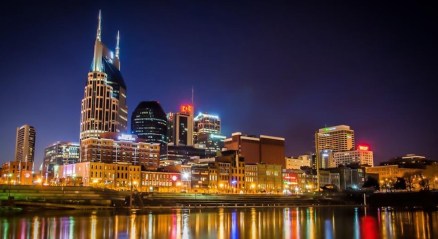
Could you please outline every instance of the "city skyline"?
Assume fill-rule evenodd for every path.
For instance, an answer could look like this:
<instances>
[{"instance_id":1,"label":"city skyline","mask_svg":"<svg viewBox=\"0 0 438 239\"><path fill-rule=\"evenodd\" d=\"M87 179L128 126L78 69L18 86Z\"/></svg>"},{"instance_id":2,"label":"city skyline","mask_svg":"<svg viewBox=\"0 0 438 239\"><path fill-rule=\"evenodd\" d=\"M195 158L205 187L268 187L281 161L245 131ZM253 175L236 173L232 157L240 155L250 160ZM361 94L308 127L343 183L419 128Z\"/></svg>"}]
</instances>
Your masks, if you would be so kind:
<instances>
[{"instance_id":1,"label":"city skyline","mask_svg":"<svg viewBox=\"0 0 438 239\"><path fill-rule=\"evenodd\" d=\"M432 71L437 62L436 49L431 48L436 30L426 28L435 17L420 5L408 12L408 5L399 6L401 12L393 15L396 20L384 22L389 6L367 10L375 14L372 18L364 13L356 17L360 7L347 11L345 6L332 7L325 11L322 7L296 6L244 5L193 4L172 6L149 3L136 10L133 6L118 5L111 7L95 3L84 3L82 7L69 2L53 6L58 10L46 17L48 3L44 2L29 8L9 7L2 25L10 34L4 37L5 42L0 49L9 59L2 67L6 90L1 97L2 107L7 114L2 114L0 159L2 163L13 159L16 128L24 124L33 125L38 133L36 138L35 167L37 171L43 157L44 148L57 141L79 141L80 105L84 84L92 57L98 10L102 8L102 39L112 50L117 42L114 33L120 30L120 48L121 68L127 87L129 120L136 105L142 100L158 100L166 112L176 112L180 104L191 102L191 87L195 89L195 112L215 113L221 116L223 133L228 137L234 132L274 135L286 138L286 155L300 155L314 150L313 135L320 127L345 124L351 126L356 132L356 144L369 144L375 154L376 164L392 157L413 153L436 159L438 154L432 143L438 139L433 126L437 99L433 94L432 81L437 73ZM371 28L368 32L354 28L354 23ZM257 18L257 11L267 11L266 19ZM408 22L405 18L410 13L418 17ZM390 32L386 32L377 24L386 24ZM325 17L331 17L327 23L316 23ZM315 37L327 37L327 41L316 41ZM310 15L300 14L300 10L310 10ZM401 26L408 26L406 32L399 31ZM420 40L414 38L411 33L418 33ZM344 22L345 18L356 21L352 23ZM30 66L24 64L31 58ZM313 23L310 16L317 17ZM350 59L357 54L358 59ZM341 14L338 20L335 13ZM397 25L398 20L405 24Z\"/></svg>"}]
</instances>

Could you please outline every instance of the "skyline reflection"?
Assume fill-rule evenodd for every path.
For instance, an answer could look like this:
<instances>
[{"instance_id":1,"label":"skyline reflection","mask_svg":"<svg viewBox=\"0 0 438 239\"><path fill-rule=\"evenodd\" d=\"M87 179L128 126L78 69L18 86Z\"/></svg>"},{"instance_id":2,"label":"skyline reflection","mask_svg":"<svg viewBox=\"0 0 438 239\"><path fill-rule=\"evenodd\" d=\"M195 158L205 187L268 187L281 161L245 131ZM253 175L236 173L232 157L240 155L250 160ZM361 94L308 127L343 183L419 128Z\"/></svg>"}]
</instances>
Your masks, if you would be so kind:
<instances>
[{"instance_id":1,"label":"skyline reflection","mask_svg":"<svg viewBox=\"0 0 438 239\"><path fill-rule=\"evenodd\" d=\"M249 238L353 238L373 239L378 238L438 238L438 212L410 211L397 211L385 209L373 209L334 207L293 207L287 208L203 209L178 209L161 212L150 212L146 214L138 214L134 211L130 214L121 215L106 211L86 212L70 211L66 212L46 211L37 215L28 214L9 216L0 216L0 232L1 238L73 238L77 239L88 238L171 238L175 239L198 238L218 238L222 239Z\"/></svg>"}]
</instances>

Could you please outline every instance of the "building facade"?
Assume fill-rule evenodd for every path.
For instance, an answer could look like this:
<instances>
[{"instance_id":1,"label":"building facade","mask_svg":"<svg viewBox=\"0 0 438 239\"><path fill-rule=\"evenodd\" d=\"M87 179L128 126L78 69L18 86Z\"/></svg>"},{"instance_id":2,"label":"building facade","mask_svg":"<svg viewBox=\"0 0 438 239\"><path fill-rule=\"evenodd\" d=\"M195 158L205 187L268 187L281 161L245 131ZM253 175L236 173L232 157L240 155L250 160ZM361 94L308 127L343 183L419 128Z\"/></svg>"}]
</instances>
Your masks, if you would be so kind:
<instances>
[{"instance_id":1,"label":"building facade","mask_svg":"<svg viewBox=\"0 0 438 239\"><path fill-rule=\"evenodd\" d=\"M311 165L311 157L308 155L302 155L296 158L291 157L287 157L285 158L286 164L286 169L301 169L301 167L310 167Z\"/></svg>"},{"instance_id":2,"label":"building facade","mask_svg":"<svg viewBox=\"0 0 438 239\"><path fill-rule=\"evenodd\" d=\"M99 11L98 26L94 49L94 55L90 70L84 90L84 96L82 100L81 109L80 140L98 136L102 133L109 132L114 132L119 133L127 131L127 123L128 111L126 101L126 86L120 71L120 65L119 32L117 35L117 41L115 50L115 54L104 45L101 40L101 14Z\"/></svg>"},{"instance_id":3,"label":"building facade","mask_svg":"<svg viewBox=\"0 0 438 239\"><path fill-rule=\"evenodd\" d=\"M167 145L168 141L167 136L167 120L166 115L160 104L156 101L142 101L136 108L132 114L131 121L131 128L132 134L137 135L137 137L142 139L146 142L155 143L160 143L160 154L162 158L167 154Z\"/></svg>"},{"instance_id":4,"label":"building facade","mask_svg":"<svg viewBox=\"0 0 438 239\"><path fill-rule=\"evenodd\" d=\"M141 169L139 165L133 165L129 163L120 162L116 163L92 162L82 162L80 163L61 165L55 173L55 185L84 186L89 186L123 190L130 190L139 186L141 178Z\"/></svg>"},{"instance_id":5,"label":"building facade","mask_svg":"<svg viewBox=\"0 0 438 239\"><path fill-rule=\"evenodd\" d=\"M359 145L357 149L357 150L352 151L338 152L333 153L333 158L335 163L335 167L337 167L341 165L345 165L343 166L354 164L368 166L374 166L373 153L373 151L369 150L369 146Z\"/></svg>"},{"instance_id":6,"label":"building facade","mask_svg":"<svg viewBox=\"0 0 438 239\"><path fill-rule=\"evenodd\" d=\"M160 144L143 142L134 135L110 133L106 133L96 138L89 138L82 140L80 153L81 157L80 158L81 162L92 162L113 163L117 163L121 162L128 163L135 165L140 165L144 169L155 170L159 167L160 157Z\"/></svg>"},{"instance_id":7,"label":"building facade","mask_svg":"<svg viewBox=\"0 0 438 239\"><path fill-rule=\"evenodd\" d=\"M44 159L42 171L42 175L45 182L47 182L54 177L54 168L60 165L68 164L72 164L78 162L80 154L79 151L80 147L79 143L67 142L59 142L59 141L45 148L44 153Z\"/></svg>"},{"instance_id":8,"label":"building facade","mask_svg":"<svg viewBox=\"0 0 438 239\"><path fill-rule=\"evenodd\" d=\"M237 150L241 156L245 158L245 163L255 163L276 164L280 164L284 169L285 165L285 139L280 137L275 137L271 136L261 135L259 137L253 136L243 135L239 132L232 134L232 137L224 140L225 148L229 150Z\"/></svg>"}]
</instances>

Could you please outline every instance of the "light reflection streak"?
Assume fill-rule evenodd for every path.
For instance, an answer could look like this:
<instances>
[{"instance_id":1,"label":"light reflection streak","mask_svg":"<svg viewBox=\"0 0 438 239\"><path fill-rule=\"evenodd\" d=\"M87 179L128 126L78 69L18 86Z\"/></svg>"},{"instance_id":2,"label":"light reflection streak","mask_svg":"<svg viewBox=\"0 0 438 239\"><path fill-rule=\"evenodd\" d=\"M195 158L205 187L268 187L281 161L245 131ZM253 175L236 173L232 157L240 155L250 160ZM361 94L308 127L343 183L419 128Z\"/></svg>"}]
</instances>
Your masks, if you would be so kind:
<instances>
[{"instance_id":1,"label":"light reflection streak","mask_svg":"<svg viewBox=\"0 0 438 239\"><path fill-rule=\"evenodd\" d=\"M291 222L289 208L284 208L283 211L283 237L286 238L291 238Z\"/></svg>"},{"instance_id":2,"label":"light reflection streak","mask_svg":"<svg viewBox=\"0 0 438 239\"><path fill-rule=\"evenodd\" d=\"M182 216L182 237L183 239L187 239L190 238L190 234L189 219L189 214L187 210L184 210Z\"/></svg>"},{"instance_id":3,"label":"light reflection streak","mask_svg":"<svg viewBox=\"0 0 438 239\"><path fill-rule=\"evenodd\" d=\"M137 238L136 225L135 220L136 222L136 214L134 213L133 212L130 216L130 230L129 234L131 239L133 239Z\"/></svg>"},{"instance_id":4,"label":"light reflection streak","mask_svg":"<svg viewBox=\"0 0 438 239\"><path fill-rule=\"evenodd\" d=\"M314 224L314 208L312 207L306 209L306 228L307 226L306 234L306 238L312 239L315 238L314 229L315 231Z\"/></svg>"},{"instance_id":5,"label":"light reflection streak","mask_svg":"<svg viewBox=\"0 0 438 239\"><path fill-rule=\"evenodd\" d=\"M153 230L153 217L152 213L149 213L148 216L148 234L147 234L149 239L152 239L154 237Z\"/></svg>"},{"instance_id":6,"label":"light reflection streak","mask_svg":"<svg viewBox=\"0 0 438 239\"><path fill-rule=\"evenodd\" d=\"M256 228L257 230L256 221L256 210L255 208L251 208L251 233L250 238L258 238L256 234L257 233Z\"/></svg>"},{"instance_id":7,"label":"light reflection streak","mask_svg":"<svg viewBox=\"0 0 438 239\"><path fill-rule=\"evenodd\" d=\"M91 215L91 225L90 238L96 238L96 229L97 219L95 214Z\"/></svg>"},{"instance_id":8,"label":"light reflection streak","mask_svg":"<svg viewBox=\"0 0 438 239\"><path fill-rule=\"evenodd\" d=\"M219 226L218 237L219 239L223 239L225 238L224 233L225 229L224 231L224 210L223 208L219 208Z\"/></svg>"},{"instance_id":9,"label":"light reflection streak","mask_svg":"<svg viewBox=\"0 0 438 239\"><path fill-rule=\"evenodd\" d=\"M72 218L70 215L68 222L69 222L69 230L68 237L69 239L73 239L74 235L75 220L73 216Z\"/></svg>"},{"instance_id":10,"label":"light reflection streak","mask_svg":"<svg viewBox=\"0 0 438 239\"><path fill-rule=\"evenodd\" d=\"M333 237L333 232L332 228L333 229L331 224L331 220L327 219L326 219L324 223L325 233L325 239L332 239Z\"/></svg>"},{"instance_id":11,"label":"light reflection streak","mask_svg":"<svg viewBox=\"0 0 438 239\"><path fill-rule=\"evenodd\" d=\"M237 214L235 210L233 212L232 210L231 217L231 239L235 239L239 238L238 235L237 218Z\"/></svg>"},{"instance_id":12,"label":"light reflection streak","mask_svg":"<svg viewBox=\"0 0 438 239\"><path fill-rule=\"evenodd\" d=\"M353 228L355 229L353 229L354 235L354 239L359 239L359 231L360 233L359 221L358 208L354 208L354 224Z\"/></svg>"},{"instance_id":13,"label":"light reflection streak","mask_svg":"<svg viewBox=\"0 0 438 239\"><path fill-rule=\"evenodd\" d=\"M33 219L33 228L32 235L33 233L33 238L40 238L39 235L40 224L38 216L34 216Z\"/></svg>"}]
</instances>

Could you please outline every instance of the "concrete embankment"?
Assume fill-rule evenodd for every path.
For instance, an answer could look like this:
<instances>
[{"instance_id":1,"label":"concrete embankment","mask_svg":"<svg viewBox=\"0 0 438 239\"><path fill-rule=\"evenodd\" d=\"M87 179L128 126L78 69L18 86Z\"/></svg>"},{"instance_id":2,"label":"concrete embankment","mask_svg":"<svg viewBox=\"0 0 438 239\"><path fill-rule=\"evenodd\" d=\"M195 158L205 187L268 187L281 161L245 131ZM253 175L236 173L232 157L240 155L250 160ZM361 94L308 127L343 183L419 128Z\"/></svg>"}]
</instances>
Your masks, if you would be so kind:
<instances>
[{"instance_id":1,"label":"concrete embankment","mask_svg":"<svg viewBox=\"0 0 438 239\"><path fill-rule=\"evenodd\" d=\"M204 208L227 207L274 207L297 206L338 205L352 205L355 203L347 199L344 194L333 194L329 196L311 194L307 195L292 195L288 196L284 195L264 194L201 194L179 193L144 193L120 191L87 187L58 187L26 186L18 186L0 185L0 200L3 205L13 205L18 207L31 208L40 208L55 209L59 208L80 209L136 208ZM132 201L129 200L132 195Z\"/></svg>"}]
</instances>

